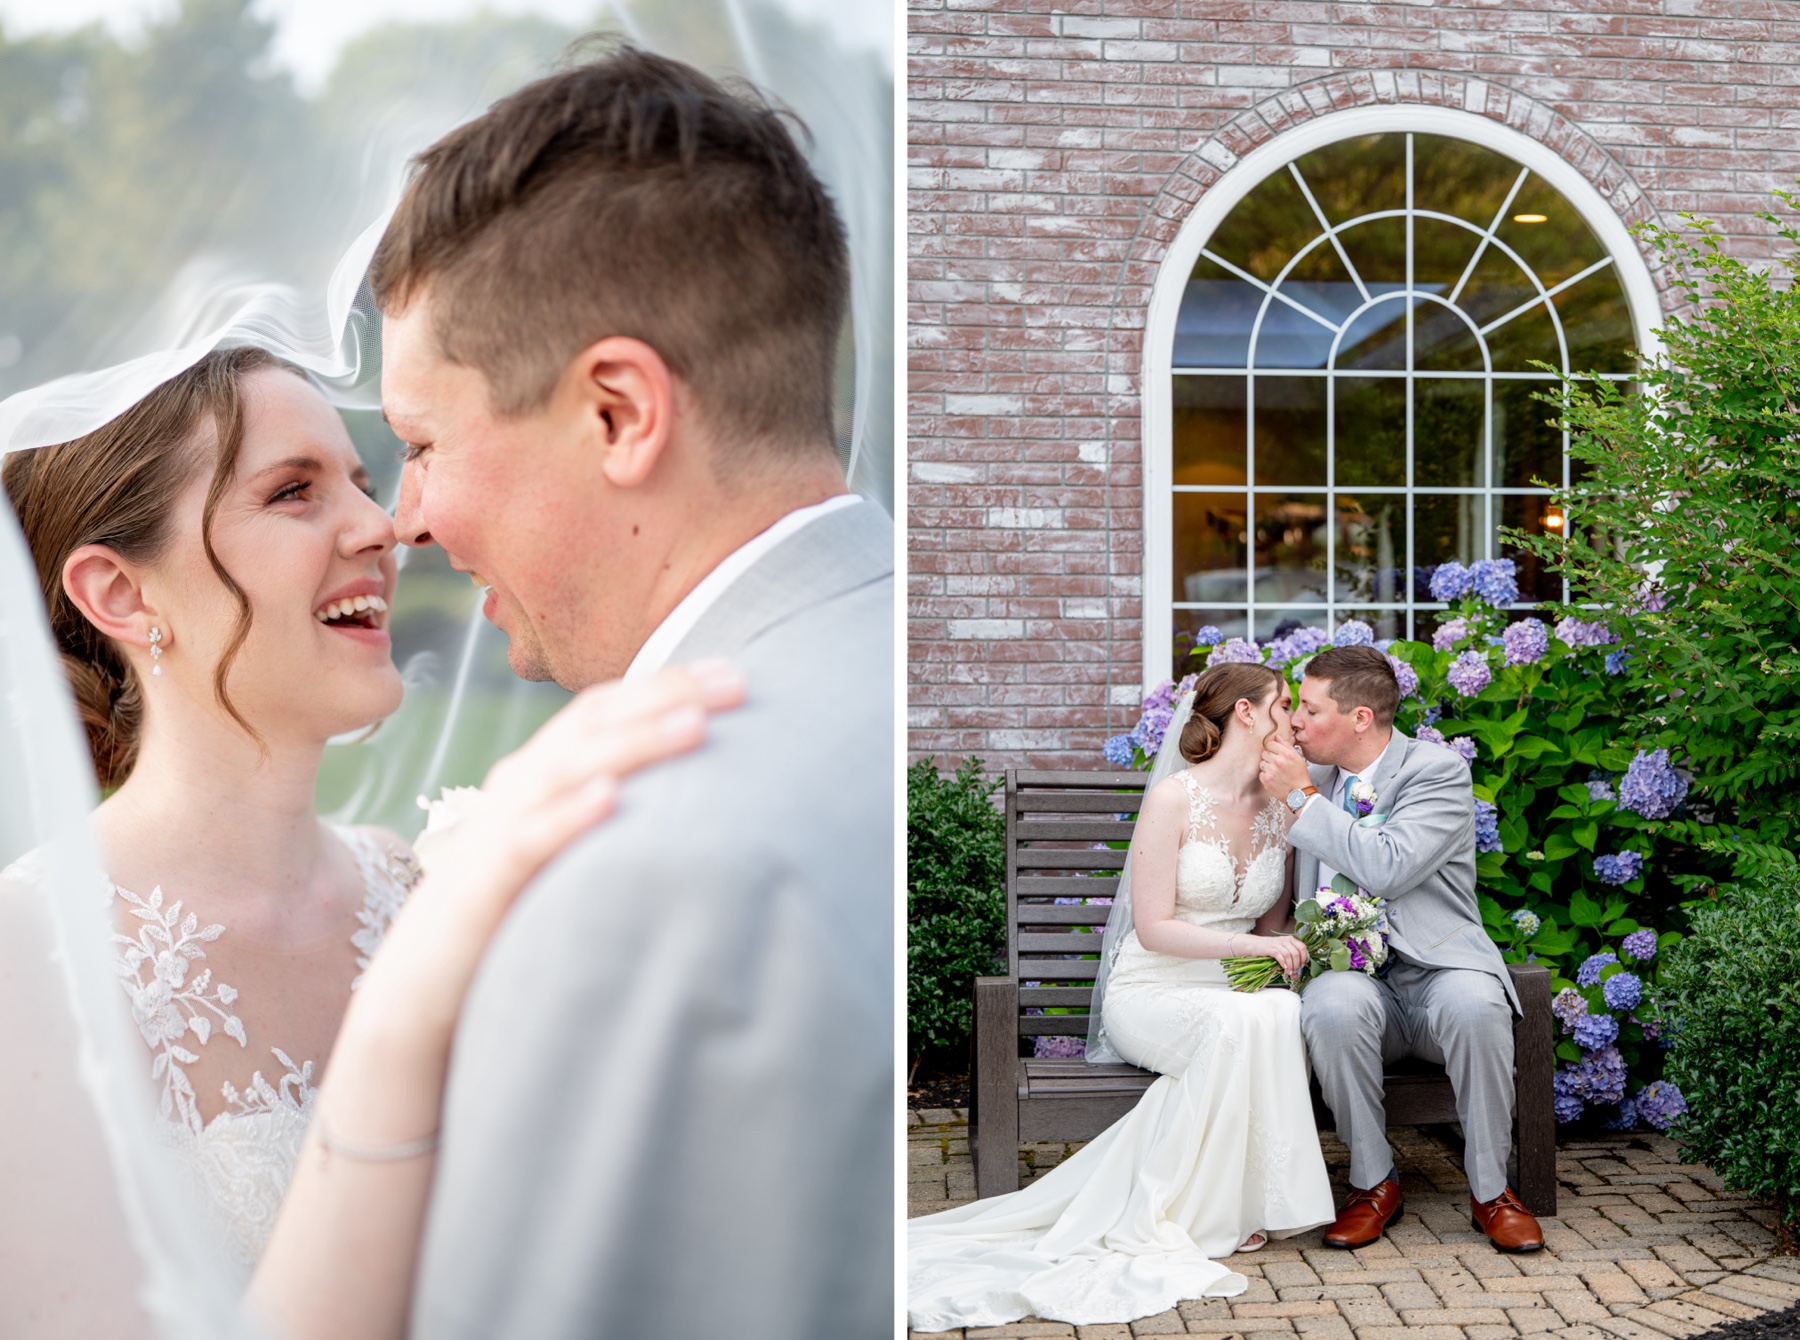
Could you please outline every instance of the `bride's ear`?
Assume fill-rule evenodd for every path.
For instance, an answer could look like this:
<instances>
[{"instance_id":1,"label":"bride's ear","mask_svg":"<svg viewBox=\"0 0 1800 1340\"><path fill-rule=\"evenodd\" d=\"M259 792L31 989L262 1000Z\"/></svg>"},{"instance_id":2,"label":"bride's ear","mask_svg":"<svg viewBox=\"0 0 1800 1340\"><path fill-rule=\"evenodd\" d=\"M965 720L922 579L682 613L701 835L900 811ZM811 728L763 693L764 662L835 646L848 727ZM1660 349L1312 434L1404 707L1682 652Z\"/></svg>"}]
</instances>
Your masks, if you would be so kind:
<instances>
[{"instance_id":1,"label":"bride's ear","mask_svg":"<svg viewBox=\"0 0 1800 1340\"><path fill-rule=\"evenodd\" d=\"M62 587L80 612L102 633L118 642L149 647L149 630L159 617L146 598L138 572L106 546L91 543L72 552L63 564Z\"/></svg>"}]
</instances>

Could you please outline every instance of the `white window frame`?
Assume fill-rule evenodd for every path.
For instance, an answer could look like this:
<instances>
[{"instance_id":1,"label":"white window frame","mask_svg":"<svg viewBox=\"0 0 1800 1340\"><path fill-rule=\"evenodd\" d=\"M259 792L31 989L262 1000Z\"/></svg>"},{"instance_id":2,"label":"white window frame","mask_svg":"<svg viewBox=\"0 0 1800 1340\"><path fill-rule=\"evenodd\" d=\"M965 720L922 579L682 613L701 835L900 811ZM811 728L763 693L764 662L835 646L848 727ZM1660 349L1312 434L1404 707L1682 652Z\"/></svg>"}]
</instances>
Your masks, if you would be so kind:
<instances>
[{"instance_id":1,"label":"white window frame","mask_svg":"<svg viewBox=\"0 0 1800 1340\"><path fill-rule=\"evenodd\" d=\"M1549 147L1499 122L1463 110L1401 104L1347 109L1323 115L1283 133L1244 156L1205 193L1181 225L1160 266L1148 305L1140 382L1143 458L1143 691L1169 678L1173 655L1172 498L1173 352L1179 311L1189 277L1216 229L1257 185L1298 158L1338 141L1384 133L1422 133L1462 139L1507 156L1550 184L1575 208L1609 255L1626 298L1640 351L1649 357L1661 347L1656 333L1663 316L1653 276L1626 225L1581 173Z\"/></svg>"}]
</instances>

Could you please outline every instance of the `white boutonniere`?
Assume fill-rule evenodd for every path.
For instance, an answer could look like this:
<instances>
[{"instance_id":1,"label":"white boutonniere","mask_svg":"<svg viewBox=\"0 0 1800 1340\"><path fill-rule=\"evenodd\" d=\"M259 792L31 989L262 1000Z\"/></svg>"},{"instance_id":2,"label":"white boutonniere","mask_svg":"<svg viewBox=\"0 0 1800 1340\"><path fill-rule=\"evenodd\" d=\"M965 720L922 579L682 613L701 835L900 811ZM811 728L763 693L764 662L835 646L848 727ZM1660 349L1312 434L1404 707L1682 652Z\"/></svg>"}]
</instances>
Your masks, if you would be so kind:
<instances>
[{"instance_id":1,"label":"white boutonniere","mask_svg":"<svg viewBox=\"0 0 1800 1340\"><path fill-rule=\"evenodd\" d=\"M1348 794L1355 808L1356 815L1361 819L1373 813L1378 793L1370 781L1359 779L1350 784Z\"/></svg>"},{"instance_id":2,"label":"white boutonniere","mask_svg":"<svg viewBox=\"0 0 1800 1340\"><path fill-rule=\"evenodd\" d=\"M438 799L431 800L422 795L417 798L417 806L427 813L426 827L413 843L414 853L421 867L429 871L432 851L439 844L432 840L434 835L440 835L477 810L486 800L486 794L478 787L457 786L441 788Z\"/></svg>"}]
</instances>

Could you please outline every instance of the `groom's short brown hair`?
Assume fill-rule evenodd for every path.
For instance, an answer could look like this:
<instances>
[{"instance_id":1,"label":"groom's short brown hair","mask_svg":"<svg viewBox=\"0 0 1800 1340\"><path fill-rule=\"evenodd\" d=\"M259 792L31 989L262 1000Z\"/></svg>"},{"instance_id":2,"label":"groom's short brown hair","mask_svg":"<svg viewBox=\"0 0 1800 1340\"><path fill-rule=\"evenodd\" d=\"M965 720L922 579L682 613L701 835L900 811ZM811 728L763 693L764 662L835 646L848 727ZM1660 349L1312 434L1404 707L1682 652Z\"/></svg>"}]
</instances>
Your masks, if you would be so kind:
<instances>
[{"instance_id":1,"label":"groom's short brown hair","mask_svg":"<svg viewBox=\"0 0 1800 1340\"><path fill-rule=\"evenodd\" d=\"M835 356L848 298L849 266L843 223L778 112L749 89L731 89L682 63L624 45L602 57L529 84L425 150L371 263L370 286L379 307L400 310L429 290L434 336L444 357L485 374L494 411L509 417L543 407L572 357L608 335L633 336L652 346L689 388L715 438L761 447L832 447Z\"/></svg>"},{"instance_id":2,"label":"groom's short brown hair","mask_svg":"<svg viewBox=\"0 0 1800 1340\"><path fill-rule=\"evenodd\" d=\"M1360 705L1370 708L1377 727L1392 726L1400 699L1397 676L1386 655L1373 646L1328 647L1311 658L1305 665L1305 677L1325 680L1327 694L1342 712L1350 712Z\"/></svg>"}]
</instances>

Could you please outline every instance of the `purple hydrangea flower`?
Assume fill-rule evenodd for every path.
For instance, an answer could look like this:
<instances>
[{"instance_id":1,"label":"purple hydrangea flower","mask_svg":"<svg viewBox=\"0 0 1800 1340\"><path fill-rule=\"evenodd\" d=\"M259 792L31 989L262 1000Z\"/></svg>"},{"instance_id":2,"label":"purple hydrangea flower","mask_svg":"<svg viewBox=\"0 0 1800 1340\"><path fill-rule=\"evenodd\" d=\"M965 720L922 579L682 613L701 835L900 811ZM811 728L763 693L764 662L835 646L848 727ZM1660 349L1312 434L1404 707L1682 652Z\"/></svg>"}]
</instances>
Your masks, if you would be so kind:
<instances>
[{"instance_id":1,"label":"purple hydrangea flower","mask_svg":"<svg viewBox=\"0 0 1800 1340\"><path fill-rule=\"evenodd\" d=\"M1432 574L1429 586L1433 600L1447 602L1455 600L1468 593L1473 585L1471 571L1459 563L1452 561L1438 566Z\"/></svg>"},{"instance_id":2,"label":"purple hydrangea flower","mask_svg":"<svg viewBox=\"0 0 1800 1340\"><path fill-rule=\"evenodd\" d=\"M1664 1131L1689 1109L1678 1087L1666 1081L1658 1080L1644 1087L1635 1097L1638 1114L1642 1119L1660 1131Z\"/></svg>"},{"instance_id":3,"label":"purple hydrangea flower","mask_svg":"<svg viewBox=\"0 0 1800 1340\"><path fill-rule=\"evenodd\" d=\"M1549 650L1549 636L1544 624L1536 618L1527 618L1507 626L1502 638L1506 663L1512 666L1534 664L1542 660Z\"/></svg>"},{"instance_id":4,"label":"purple hydrangea flower","mask_svg":"<svg viewBox=\"0 0 1800 1340\"><path fill-rule=\"evenodd\" d=\"M1103 757L1116 768L1131 768L1134 760L1134 746L1131 734L1125 732L1108 738L1102 748Z\"/></svg>"},{"instance_id":5,"label":"purple hydrangea flower","mask_svg":"<svg viewBox=\"0 0 1800 1340\"><path fill-rule=\"evenodd\" d=\"M1448 669L1446 677L1450 685L1463 697L1476 697L1491 683L1492 672L1484 656L1472 650L1461 653Z\"/></svg>"},{"instance_id":6,"label":"purple hydrangea flower","mask_svg":"<svg viewBox=\"0 0 1800 1340\"><path fill-rule=\"evenodd\" d=\"M1224 640L1224 635L1218 627L1209 624L1202 627L1194 633L1194 642L1196 647L1208 647L1213 646Z\"/></svg>"},{"instance_id":7,"label":"purple hydrangea flower","mask_svg":"<svg viewBox=\"0 0 1800 1340\"><path fill-rule=\"evenodd\" d=\"M1035 1058L1066 1059L1079 1059L1085 1056L1085 1038L1071 1035L1038 1036L1034 1045L1034 1054Z\"/></svg>"},{"instance_id":8,"label":"purple hydrangea flower","mask_svg":"<svg viewBox=\"0 0 1800 1340\"><path fill-rule=\"evenodd\" d=\"M1651 751L1639 751L1631 762L1619 787L1619 805L1650 819L1663 819L1669 817L1686 797L1689 783L1670 765L1668 749L1664 748Z\"/></svg>"},{"instance_id":9,"label":"purple hydrangea flower","mask_svg":"<svg viewBox=\"0 0 1800 1340\"><path fill-rule=\"evenodd\" d=\"M1140 707L1143 712L1159 709L1170 709L1178 697L1172 680L1165 680L1155 687L1143 698Z\"/></svg>"},{"instance_id":10,"label":"purple hydrangea flower","mask_svg":"<svg viewBox=\"0 0 1800 1340\"><path fill-rule=\"evenodd\" d=\"M1615 1043L1619 1034L1618 1020L1611 1014L1590 1014L1577 1018L1571 1030L1576 1044L1585 1050L1590 1051Z\"/></svg>"},{"instance_id":11,"label":"purple hydrangea flower","mask_svg":"<svg viewBox=\"0 0 1800 1340\"><path fill-rule=\"evenodd\" d=\"M1562 619L1555 626L1555 636L1571 648L1594 648L1614 642L1618 639L1607 624L1596 621L1583 621L1570 616Z\"/></svg>"},{"instance_id":12,"label":"purple hydrangea flower","mask_svg":"<svg viewBox=\"0 0 1800 1340\"><path fill-rule=\"evenodd\" d=\"M1625 1098L1620 1102L1618 1114L1606 1123L1606 1129L1618 1131L1630 1131L1635 1129L1638 1123L1637 1105L1633 1098Z\"/></svg>"},{"instance_id":13,"label":"purple hydrangea flower","mask_svg":"<svg viewBox=\"0 0 1800 1340\"><path fill-rule=\"evenodd\" d=\"M1458 642L1470 636L1471 630L1466 619L1458 617L1439 626L1433 635L1432 644L1435 651L1448 651Z\"/></svg>"},{"instance_id":14,"label":"purple hydrangea flower","mask_svg":"<svg viewBox=\"0 0 1800 1340\"><path fill-rule=\"evenodd\" d=\"M1638 603L1635 612L1643 612L1654 613L1663 611L1666 607L1666 599L1662 590L1649 580L1645 580L1637 589L1636 594Z\"/></svg>"},{"instance_id":15,"label":"purple hydrangea flower","mask_svg":"<svg viewBox=\"0 0 1800 1340\"><path fill-rule=\"evenodd\" d=\"M1576 980L1579 986L1590 987L1600 984L1603 969L1619 962L1616 955L1608 951L1590 956L1578 968Z\"/></svg>"},{"instance_id":16,"label":"purple hydrangea flower","mask_svg":"<svg viewBox=\"0 0 1800 1340\"><path fill-rule=\"evenodd\" d=\"M1657 1018L1641 1019L1633 1014L1632 1019L1640 1026L1645 1041L1656 1041L1660 1039L1662 1034L1662 1022Z\"/></svg>"},{"instance_id":17,"label":"purple hydrangea flower","mask_svg":"<svg viewBox=\"0 0 1800 1340\"><path fill-rule=\"evenodd\" d=\"M1614 1045L1606 1045L1586 1052L1579 1062L1567 1068L1571 1076L1571 1086L1574 1092L1586 1102L1605 1105L1617 1104L1624 1095L1625 1077L1625 1064L1622 1056Z\"/></svg>"},{"instance_id":18,"label":"purple hydrangea flower","mask_svg":"<svg viewBox=\"0 0 1800 1340\"><path fill-rule=\"evenodd\" d=\"M1160 750L1165 734L1174 714L1173 709L1165 706L1152 708L1146 711L1131 734L1134 742L1147 755L1153 756Z\"/></svg>"},{"instance_id":19,"label":"purple hydrangea flower","mask_svg":"<svg viewBox=\"0 0 1800 1340\"><path fill-rule=\"evenodd\" d=\"M1373 631L1369 624L1356 618L1345 621L1338 626L1332 638L1332 644L1339 647L1368 646L1374 643Z\"/></svg>"},{"instance_id":20,"label":"purple hydrangea flower","mask_svg":"<svg viewBox=\"0 0 1800 1340\"><path fill-rule=\"evenodd\" d=\"M1476 796L1474 800L1476 819L1476 848L1478 852L1497 852L1504 849L1499 832L1497 806Z\"/></svg>"},{"instance_id":21,"label":"purple hydrangea flower","mask_svg":"<svg viewBox=\"0 0 1800 1340\"><path fill-rule=\"evenodd\" d=\"M1553 1086L1555 1119L1559 1124L1573 1122L1581 1116L1584 1110L1584 1103L1575 1091L1573 1076L1567 1070L1559 1070L1554 1077Z\"/></svg>"},{"instance_id":22,"label":"purple hydrangea flower","mask_svg":"<svg viewBox=\"0 0 1800 1340\"><path fill-rule=\"evenodd\" d=\"M1612 784L1607 779L1601 778L1589 779L1586 784L1591 801L1616 801L1616 796Z\"/></svg>"},{"instance_id":23,"label":"purple hydrangea flower","mask_svg":"<svg viewBox=\"0 0 1800 1340\"><path fill-rule=\"evenodd\" d=\"M1644 928L1627 935L1621 943L1622 950L1636 961L1643 962L1651 960L1655 957L1657 948L1656 936L1653 930Z\"/></svg>"},{"instance_id":24,"label":"purple hydrangea flower","mask_svg":"<svg viewBox=\"0 0 1800 1340\"><path fill-rule=\"evenodd\" d=\"M1639 853L1628 851L1615 854L1602 855L1596 858L1594 863L1596 876L1604 883L1612 885L1622 885L1640 877L1643 867L1643 858Z\"/></svg>"},{"instance_id":25,"label":"purple hydrangea flower","mask_svg":"<svg viewBox=\"0 0 1800 1340\"><path fill-rule=\"evenodd\" d=\"M1388 658L1398 683L1400 695L1402 699L1416 695L1419 685L1419 677L1415 669L1408 663L1390 654Z\"/></svg>"},{"instance_id":26,"label":"purple hydrangea flower","mask_svg":"<svg viewBox=\"0 0 1800 1340\"><path fill-rule=\"evenodd\" d=\"M1266 644L1269 665L1276 668L1282 668L1331 644L1331 638L1323 629L1314 627L1301 627Z\"/></svg>"},{"instance_id":27,"label":"purple hydrangea flower","mask_svg":"<svg viewBox=\"0 0 1800 1340\"><path fill-rule=\"evenodd\" d=\"M1607 654L1604 661L1605 672L1610 676L1618 676L1624 674L1632 655L1628 649L1621 649Z\"/></svg>"},{"instance_id":28,"label":"purple hydrangea flower","mask_svg":"<svg viewBox=\"0 0 1800 1340\"><path fill-rule=\"evenodd\" d=\"M1573 988L1564 988L1554 996L1551 1005L1553 1014L1561 1023L1565 1033L1570 1032L1574 1027L1577 1020L1587 1014L1588 1008L1586 998Z\"/></svg>"},{"instance_id":29,"label":"purple hydrangea flower","mask_svg":"<svg viewBox=\"0 0 1800 1340\"><path fill-rule=\"evenodd\" d=\"M1207 656L1206 663L1208 668L1221 663L1262 663L1262 654L1255 644L1240 638L1231 638L1214 648Z\"/></svg>"},{"instance_id":30,"label":"purple hydrangea flower","mask_svg":"<svg viewBox=\"0 0 1800 1340\"><path fill-rule=\"evenodd\" d=\"M1640 1003L1643 993L1641 980L1633 973L1621 972L1612 976L1605 981L1603 988L1604 1001L1611 1010L1630 1011Z\"/></svg>"},{"instance_id":31,"label":"purple hydrangea flower","mask_svg":"<svg viewBox=\"0 0 1800 1340\"><path fill-rule=\"evenodd\" d=\"M1520 599L1514 561L1509 559L1479 560L1470 566L1468 573L1473 590L1484 602L1496 607L1509 605Z\"/></svg>"}]
</instances>

